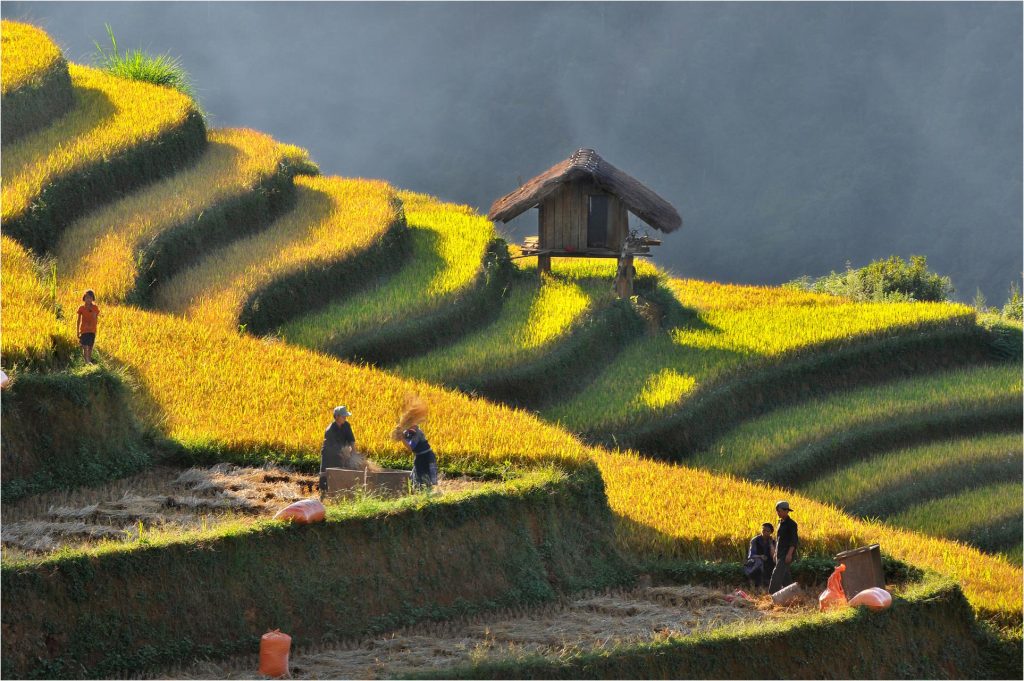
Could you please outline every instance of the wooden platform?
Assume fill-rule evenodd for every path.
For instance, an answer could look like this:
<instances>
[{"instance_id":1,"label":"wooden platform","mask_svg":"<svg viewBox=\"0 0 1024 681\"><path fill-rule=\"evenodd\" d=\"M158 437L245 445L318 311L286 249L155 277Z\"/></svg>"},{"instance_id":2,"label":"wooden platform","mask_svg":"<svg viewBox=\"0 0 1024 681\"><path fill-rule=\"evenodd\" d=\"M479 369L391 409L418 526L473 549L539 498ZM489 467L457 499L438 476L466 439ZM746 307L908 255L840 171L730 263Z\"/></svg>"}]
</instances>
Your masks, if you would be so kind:
<instances>
[{"instance_id":1,"label":"wooden platform","mask_svg":"<svg viewBox=\"0 0 1024 681\"><path fill-rule=\"evenodd\" d=\"M540 249L539 244L539 238L534 236L524 238L523 243L519 246L521 253L520 257L540 256L561 257L606 258L619 258L621 253L615 250L604 248L572 249ZM650 246L660 245L660 241L649 239L650 243L645 242L627 252L628 255L641 256L650 256Z\"/></svg>"}]
</instances>

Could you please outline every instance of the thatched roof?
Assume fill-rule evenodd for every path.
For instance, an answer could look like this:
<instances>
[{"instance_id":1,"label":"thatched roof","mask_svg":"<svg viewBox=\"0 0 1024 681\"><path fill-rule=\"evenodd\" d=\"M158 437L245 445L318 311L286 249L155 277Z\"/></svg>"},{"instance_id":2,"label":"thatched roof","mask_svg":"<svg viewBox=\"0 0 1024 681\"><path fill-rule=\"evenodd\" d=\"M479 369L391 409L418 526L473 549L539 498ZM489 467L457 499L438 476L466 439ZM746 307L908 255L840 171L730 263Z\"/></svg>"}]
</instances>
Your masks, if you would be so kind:
<instances>
[{"instance_id":1,"label":"thatched roof","mask_svg":"<svg viewBox=\"0 0 1024 681\"><path fill-rule=\"evenodd\" d=\"M532 179L519 188L496 201L491 208L487 218L493 221L507 222L529 209L535 207L556 190L562 184L588 178L602 190L618 196L632 213L654 228L666 233L673 232L682 225L681 217L671 204L638 181L604 160L593 149L579 149L568 158Z\"/></svg>"}]
</instances>

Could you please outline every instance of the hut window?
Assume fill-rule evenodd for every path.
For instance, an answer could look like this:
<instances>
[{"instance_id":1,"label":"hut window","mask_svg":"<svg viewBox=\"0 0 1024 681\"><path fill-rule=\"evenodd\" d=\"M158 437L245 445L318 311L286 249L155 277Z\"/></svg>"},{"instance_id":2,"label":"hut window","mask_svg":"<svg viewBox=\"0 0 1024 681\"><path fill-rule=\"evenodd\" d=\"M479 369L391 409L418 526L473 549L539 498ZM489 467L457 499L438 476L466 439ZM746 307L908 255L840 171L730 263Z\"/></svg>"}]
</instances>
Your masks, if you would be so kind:
<instances>
[{"instance_id":1,"label":"hut window","mask_svg":"<svg viewBox=\"0 0 1024 681\"><path fill-rule=\"evenodd\" d=\"M589 195L588 208L587 235L587 246L591 248L606 248L608 244L609 212L609 196L602 194Z\"/></svg>"}]
</instances>

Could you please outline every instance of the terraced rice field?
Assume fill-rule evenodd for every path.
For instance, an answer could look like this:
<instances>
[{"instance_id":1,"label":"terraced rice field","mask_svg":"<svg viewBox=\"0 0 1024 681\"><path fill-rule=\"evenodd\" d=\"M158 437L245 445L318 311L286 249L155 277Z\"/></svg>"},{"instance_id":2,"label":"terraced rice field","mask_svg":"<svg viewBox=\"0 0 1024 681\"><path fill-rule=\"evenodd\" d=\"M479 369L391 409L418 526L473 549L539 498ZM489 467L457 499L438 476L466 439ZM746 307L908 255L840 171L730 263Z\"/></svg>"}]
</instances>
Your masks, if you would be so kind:
<instances>
[{"instance_id":1,"label":"terraced rice field","mask_svg":"<svg viewBox=\"0 0 1024 681\"><path fill-rule=\"evenodd\" d=\"M46 188L75 172L158 137L184 124L188 117L197 115L192 100L173 90L135 81L127 81L109 76L95 69L72 64L69 68L75 99L73 109L51 125L4 147L4 158L2 218L5 222L21 218Z\"/></svg>"},{"instance_id":2,"label":"terraced rice field","mask_svg":"<svg viewBox=\"0 0 1024 681\"><path fill-rule=\"evenodd\" d=\"M27 24L4 20L0 25L2 44L0 51L0 101L4 114L0 122L0 131L5 145L17 138L44 126L66 112L74 102L67 64L57 45L39 28Z\"/></svg>"},{"instance_id":3,"label":"terraced rice field","mask_svg":"<svg viewBox=\"0 0 1024 681\"><path fill-rule=\"evenodd\" d=\"M55 337L69 343L73 340L67 329L56 321L51 293L41 280L38 264L20 244L7 236L1 236L0 241L0 258L3 264L3 328L0 337L0 349L6 361L13 363L23 362L31 358L43 358L49 355L53 347Z\"/></svg>"},{"instance_id":4,"label":"terraced rice field","mask_svg":"<svg viewBox=\"0 0 1024 681\"><path fill-rule=\"evenodd\" d=\"M59 48L43 30L29 24L4 20L0 26L0 38L2 38L2 51L0 51L0 91L5 96L18 90L38 83L46 74L64 61L63 56Z\"/></svg>"},{"instance_id":5,"label":"terraced rice field","mask_svg":"<svg viewBox=\"0 0 1024 681\"><path fill-rule=\"evenodd\" d=\"M801 492L811 497L834 504L860 516L883 517L898 515L912 505L944 496L950 493L1012 478L1021 471L1023 455L1020 432L987 434L913 446L893 451L844 467L832 474L820 477L800 487Z\"/></svg>"},{"instance_id":6,"label":"terraced rice field","mask_svg":"<svg viewBox=\"0 0 1024 681\"><path fill-rule=\"evenodd\" d=\"M239 201L258 191L267 191L275 176L309 162L304 150L282 144L259 132L242 129L210 130L207 148L194 165L89 213L68 227L55 253L62 283L74 293L90 287L106 302L124 301L140 285L150 288L143 266L150 249L171 231L195 225L205 215L223 205ZM239 225L236 229L254 228L258 225Z\"/></svg>"},{"instance_id":7,"label":"terraced rice field","mask_svg":"<svg viewBox=\"0 0 1024 681\"><path fill-rule=\"evenodd\" d=\"M369 329L385 327L390 323L426 316L470 288L478 276L486 247L494 235L494 226L468 207L445 203L433 197L409 192L399 192L411 234L411 254L395 275L372 287L331 303L320 310L302 316L283 326L282 337L290 343L317 349L337 348L350 338Z\"/></svg>"},{"instance_id":8,"label":"terraced rice field","mask_svg":"<svg viewBox=\"0 0 1024 681\"><path fill-rule=\"evenodd\" d=\"M830 437L904 417L910 418L967 411L979 405L1020 402L1021 380L1019 369L1012 365L995 365L935 374L837 394L827 399L778 410L743 424L721 439L710 449L690 459L692 464L714 470L754 478L770 474L773 463L792 463L803 447ZM822 475L841 462L815 461L814 473Z\"/></svg>"},{"instance_id":9,"label":"terraced rice field","mask_svg":"<svg viewBox=\"0 0 1024 681\"><path fill-rule=\"evenodd\" d=\"M969 310L961 305L914 303L886 304L850 303L834 298L821 303L821 296L782 289L765 294L762 288L718 285L681 280L671 286L678 308L669 311L667 331L644 338L622 352L592 384L570 399L543 410L543 417L575 431L609 431L649 420L681 404L695 390L758 360L793 353L832 341L870 334L886 333L932 321L969 316ZM607 399L613 393L618 399Z\"/></svg>"},{"instance_id":10,"label":"terraced rice field","mask_svg":"<svg viewBox=\"0 0 1024 681\"><path fill-rule=\"evenodd\" d=\"M307 268L312 269L325 267L365 250L400 220L400 205L390 187L384 182L372 180L351 180L327 177L297 177L295 181L298 195L295 207L268 229L203 256L195 265L161 286L154 300L157 308L184 315L215 328L234 329L238 327L240 314L247 299L279 278Z\"/></svg>"},{"instance_id":11,"label":"terraced rice field","mask_svg":"<svg viewBox=\"0 0 1024 681\"><path fill-rule=\"evenodd\" d=\"M577 279L572 273L562 274L557 268L550 277L538 278L535 272L529 278L518 277L506 291L498 318L492 323L476 331L467 334L454 343L398 364L394 368L399 374L454 386L460 380L503 369L534 359L537 355L554 346L583 319L597 308L613 299L607 279Z\"/></svg>"},{"instance_id":12,"label":"terraced rice field","mask_svg":"<svg viewBox=\"0 0 1024 681\"><path fill-rule=\"evenodd\" d=\"M258 465L288 463L313 470L331 406L348 403L361 448L383 464L408 463L408 454L388 437L407 393L421 395L431 410L424 425L444 470L507 479L490 491L529 486L529 474L562 483L578 468L595 462L602 475L620 549L634 558L741 562L748 542L784 495L796 509L805 554L821 555L877 541L890 556L954 577L979 612L1015 618L1021 610L1021 568L970 546L893 526L898 524L1012 553L1012 523L1021 524L1021 482L992 480L1021 450L988 421L970 434L970 455L952 463L961 444L916 443L871 449L869 462L830 466L818 444L889 423L948 423L1021 404L1020 364L981 366L865 388L768 413L738 426L691 462L713 470L675 465L584 445L571 431L607 430L663 417L705 386L769 358L780 359L832 342L853 342L864 335L904 333L932 320L974 324L973 311L955 304L862 304L785 289L724 285L676 279L640 266L666 294L647 334L618 355L592 383L536 416L437 386L484 369L499 370L555 347L605 303L614 262L560 262L554 276L539 282L526 265L490 325L468 328L455 343L397 366L412 379L325 355L360 334L385 332L406 320L436 316L482 285L482 265L495 228L468 208L406 191L395 194L384 182L317 177L295 177L296 205L263 231L243 225L233 242L200 254L170 281L159 281L153 298L160 310L143 310L123 302L145 274L138 265L152 240L250 192L284 164L309 162L305 154L250 131L211 132L208 151L186 170L129 194L73 224L56 250L66 311L82 286L100 287L102 314L97 344L101 360L124 368L132 378L141 413L192 460ZM77 101L72 114L4 149L3 220L21 216L38 197L84 168L143 144L196 112L191 102L173 91L114 80L90 69L71 66ZM245 303L298 272L350 262L400 221L403 210L411 245L396 271L284 325L281 340L238 333ZM73 319L52 316L52 295L23 246L3 237L4 363L42 351L68 335ZM147 547L203 542L222 535L261 541L249 525L226 522L216 527L173 527ZM904 495L882 522L857 519L831 504L867 504L880 478ZM812 464L799 491L737 478L775 476L801 462ZM96 549L115 553L143 545L139 537ZM402 508L424 510L436 502L426 497L405 499ZM907 470L935 491L923 494L912 488ZM329 513L328 523L349 517L340 506ZM151 149L145 163L159 164L164 157ZM395 510L386 504L372 509L377 516ZM947 487L956 474L965 485Z\"/></svg>"},{"instance_id":13,"label":"terraced rice field","mask_svg":"<svg viewBox=\"0 0 1024 681\"><path fill-rule=\"evenodd\" d=\"M604 478L610 505L617 516L617 541L630 554L657 559L710 560L744 560L749 539L755 535L763 522L775 521L773 507L778 498L790 500L799 528L803 555L831 555L844 548L879 543L888 555L948 575L960 582L973 605L984 610L1008 612L1019 609L1021 600L1021 568L972 547L894 527L886 523L857 520L837 508L781 488L737 479L727 475L620 454L599 454L595 456Z\"/></svg>"},{"instance_id":14,"label":"terraced rice field","mask_svg":"<svg viewBox=\"0 0 1024 681\"><path fill-rule=\"evenodd\" d=\"M989 551L1011 550L1019 546L1024 515L1021 502L1024 492L1020 481L997 483L917 504L891 517L889 521L893 524L931 534L945 536L967 542Z\"/></svg>"}]
</instances>

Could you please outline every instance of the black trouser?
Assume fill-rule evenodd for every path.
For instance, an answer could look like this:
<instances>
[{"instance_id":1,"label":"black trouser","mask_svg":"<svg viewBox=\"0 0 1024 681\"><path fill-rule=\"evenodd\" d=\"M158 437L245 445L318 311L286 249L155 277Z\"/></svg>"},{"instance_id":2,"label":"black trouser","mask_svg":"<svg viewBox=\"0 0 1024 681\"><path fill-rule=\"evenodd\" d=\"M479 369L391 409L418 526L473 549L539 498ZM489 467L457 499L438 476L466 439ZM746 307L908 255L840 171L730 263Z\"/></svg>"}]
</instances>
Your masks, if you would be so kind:
<instances>
[{"instance_id":1,"label":"black trouser","mask_svg":"<svg viewBox=\"0 0 1024 681\"><path fill-rule=\"evenodd\" d=\"M753 572L750 576L755 587L767 587L769 584L771 576L775 567L775 563L771 560L767 560L762 563L761 568Z\"/></svg>"},{"instance_id":2,"label":"black trouser","mask_svg":"<svg viewBox=\"0 0 1024 681\"><path fill-rule=\"evenodd\" d=\"M772 573L769 585L769 592L773 594L794 582L790 572L790 566L785 561L784 555L780 552L779 557L779 561Z\"/></svg>"}]
</instances>

